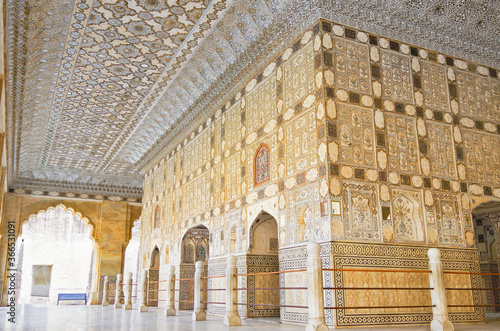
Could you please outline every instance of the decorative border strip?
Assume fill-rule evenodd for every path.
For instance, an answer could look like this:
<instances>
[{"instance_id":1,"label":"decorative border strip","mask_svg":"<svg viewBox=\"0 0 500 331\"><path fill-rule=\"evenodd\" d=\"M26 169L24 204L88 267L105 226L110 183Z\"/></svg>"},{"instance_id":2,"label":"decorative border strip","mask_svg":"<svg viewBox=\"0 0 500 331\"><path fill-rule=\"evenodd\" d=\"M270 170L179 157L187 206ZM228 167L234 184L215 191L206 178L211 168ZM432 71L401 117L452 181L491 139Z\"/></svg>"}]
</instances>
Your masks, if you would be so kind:
<instances>
[{"instance_id":1,"label":"decorative border strip","mask_svg":"<svg viewBox=\"0 0 500 331\"><path fill-rule=\"evenodd\" d=\"M125 201L131 203L142 203L142 198L126 197L111 195L90 194L84 193L72 193L68 192L48 191L33 190L27 189L13 188L9 188L8 193L37 196L43 197L60 198L81 199L98 200Z\"/></svg>"}]
</instances>

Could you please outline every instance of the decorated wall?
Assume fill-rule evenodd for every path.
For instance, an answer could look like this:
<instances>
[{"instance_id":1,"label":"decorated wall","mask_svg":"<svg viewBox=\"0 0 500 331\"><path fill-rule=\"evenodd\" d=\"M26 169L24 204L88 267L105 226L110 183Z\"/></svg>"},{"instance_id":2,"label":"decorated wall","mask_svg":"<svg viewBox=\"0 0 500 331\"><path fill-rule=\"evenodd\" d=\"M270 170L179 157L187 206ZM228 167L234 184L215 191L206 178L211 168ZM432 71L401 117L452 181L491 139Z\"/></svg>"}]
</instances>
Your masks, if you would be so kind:
<instances>
[{"instance_id":1,"label":"decorated wall","mask_svg":"<svg viewBox=\"0 0 500 331\"><path fill-rule=\"evenodd\" d=\"M123 201L64 199L40 197L8 193L6 197L5 209L3 214L2 233L8 233L8 222L13 222L16 238L21 232L22 225L29 220L31 216L60 205L88 220L92 227L92 237L98 248L95 255L97 259L96 266L99 284L92 285L93 289L91 304L95 304L98 300L98 291L103 291L100 287L104 276L115 276L123 271L125 249L131 237L131 230L133 226L133 222L141 216L141 205L131 204ZM2 290L1 303L5 304L7 300L7 281L8 271L6 267L7 258L8 236L2 236L0 243L0 261L4 261L0 265L1 282Z\"/></svg>"},{"instance_id":2,"label":"decorated wall","mask_svg":"<svg viewBox=\"0 0 500 331\"><path fill-rule=\"evenodd\" d=\"M213 108L213 115L198 123L193 131L187 132L145 170L141 251L143 268L147 266L154 246L161 247L160 263L180 265L183 235L190 228L203 224L209 231L209 265L219 266L228 253L238 253L247 268L253 242L251 227L264 211L277 221L280 269L305 264L304 246L307 241L329 242L322 251L325 265L343 265L338 256L354 259L361 266L367 263L357 252L364 248L376 267L426 267L425 247L436 246L446 248L446 257L457 262L445 267L471 271L479 268L472 216L475 199L500 200L500 85L497 70L425 49L326 21L320 21L265 65L255 76L243 81L237 93L229 95ZM329 323L345 326L363 324L362 319L345 319L347 315L372 314L372 311L340 310L334 314L330 311ZM330 304L345 304L373 302L390 304L395 299L360 299L358 292L330 296ZM403 310L403 323L425 323L430 319L429 312ZM484 317L481 310L458 311L451 317L455 320L481 321ZM305 322L305 313L298 309L281 309L282 320ZM307 293L297 296L285 291L280 303L307 304ZM397 323L390 310L382 312L374 324ZM359 281L349 276L334 279L325 275L327 282L353 285ZM412 250L411 259L419 262L408 265L399 254L406 249ZM281 283L304 282L297 274L279 278ZM449 280L456 285L478 283L478 278ZM468 292L466 302L480 302L483 294ZM377 283L407 283L402 279L373 279ZM412 296L401 296L400 305L412 301ZM409 283L423 285L426 281L417 277ZM451 292L448 299L455 303L459 294ZM343 241L350 249L341 249ZM258 263L269 263L269 258Z\"/></svg>"}]
</instances>

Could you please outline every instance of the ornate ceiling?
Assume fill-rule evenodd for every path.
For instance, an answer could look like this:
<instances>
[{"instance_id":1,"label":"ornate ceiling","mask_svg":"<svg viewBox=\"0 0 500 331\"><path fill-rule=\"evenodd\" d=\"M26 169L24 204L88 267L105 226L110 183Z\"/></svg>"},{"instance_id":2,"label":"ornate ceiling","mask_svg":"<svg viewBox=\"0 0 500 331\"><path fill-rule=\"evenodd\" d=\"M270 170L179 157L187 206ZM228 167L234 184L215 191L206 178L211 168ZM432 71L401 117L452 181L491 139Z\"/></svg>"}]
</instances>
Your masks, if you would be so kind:
<instances>
[{"instance_id":1,"label":"ornate ceiling","mask_svg":"<svg viewBox=\"0 0 500 331\"><path fill-rule=\"evenodd\" d=\"M215 109L220 98L238 87L238 82L295 38L305 28L321 17L340 23L498 68L500 56L500 5L499 1L361 0L356 1L238 0L57 0L7 0L9 150L10 155L9 186L15 188L103 194L127 197L140 197L142 188L141 169L180 139L182 132L196 124L196 120Z\"/></svg>"}]
</instances>

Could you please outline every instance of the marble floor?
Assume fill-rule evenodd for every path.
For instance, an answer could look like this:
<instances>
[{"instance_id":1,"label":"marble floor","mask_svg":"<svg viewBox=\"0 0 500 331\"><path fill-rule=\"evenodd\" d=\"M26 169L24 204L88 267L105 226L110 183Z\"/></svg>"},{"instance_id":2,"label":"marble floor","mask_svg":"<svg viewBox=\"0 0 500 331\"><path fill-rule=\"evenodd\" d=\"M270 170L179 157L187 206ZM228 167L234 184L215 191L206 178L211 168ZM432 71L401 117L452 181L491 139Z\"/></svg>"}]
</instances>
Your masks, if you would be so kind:
<instances>
[{"instance_id":1,"label":"marble floor","mask_svg":"<svg viewBox=\"0 0 500 331\"><path fill-rule=\"evenodd\" d=\"M38 330L63 331L78 330L102 330L111 331L120 330L124 331L133 330L141 331L152 330L187 331L217 331L226 330L231 331L254 330L264 330L269 331L278 330L301 331L305 329L304 325L282 324L276 319L242 319L242 327L224 327L222 316L208 315L207 321L199 322L192 321L190 312L180 312L178 316L166 318L162 309L154 308L147 312L140 314L137 310L127 311L120 309L116 310L112 307L74 305L56 306L27 304L18 306L16 311L15 324L11 323L7 320L7 308L1 307L0 312L1 319L0 324L0 330L21 330L25 331ZM488 314L488 324L455 324L455 331L500 330L500 313L495 314ZM430 326L410 327L357 328L354 330L373 331L381 331L385 330L394 331L400 330L417 331L428 331Z\"/></svg>"}]
</instances>

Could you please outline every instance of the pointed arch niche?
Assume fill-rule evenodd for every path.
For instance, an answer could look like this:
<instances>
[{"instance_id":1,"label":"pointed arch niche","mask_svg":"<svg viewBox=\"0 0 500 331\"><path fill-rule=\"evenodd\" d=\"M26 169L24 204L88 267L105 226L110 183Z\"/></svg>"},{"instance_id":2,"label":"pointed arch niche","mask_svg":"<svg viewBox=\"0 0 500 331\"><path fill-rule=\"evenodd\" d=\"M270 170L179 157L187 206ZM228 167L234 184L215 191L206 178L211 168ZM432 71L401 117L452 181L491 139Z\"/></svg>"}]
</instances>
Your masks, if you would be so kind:
<instances>
[{"instance_id":1,"label":"pointed arch niche","mask_svg":"<svg viewBox=\"0 0 500 331\"><path fill-rule=\"evenodd\" d=\"M195 269L195 262L200 261L208 262L209 254L209 240L210 234L208 228L202 225L198 225L187 230L183 237L181 247L181 263L179 268L180 272L180 278L190 278L194 277ZM180 281L180 288L183 289L190 290L180 292L179 297L183 302L179 302L179 310L193 310L193 297L194 281L192 280L184 280ZM205 272L207 272L207 264L205 264Z\"/></svg>"},{"instance_id":2,"label":"pointed arch niche","mask_svg":"<svg viewBox=\"0 0 500 331\"><path fill-rule=\"evenodd\" d=\"M61 204L54 207L50 207L46 210L39 211L36 215L31 215L23 225L17 241L18 263L17 268L20 281L19 303L37 302L49 302L55 305L59 293L86 293L90 303L92 297L97 288L99 248L93 237L93 226L88 219L72 209Z\"/></svg>"}]
</instances>

